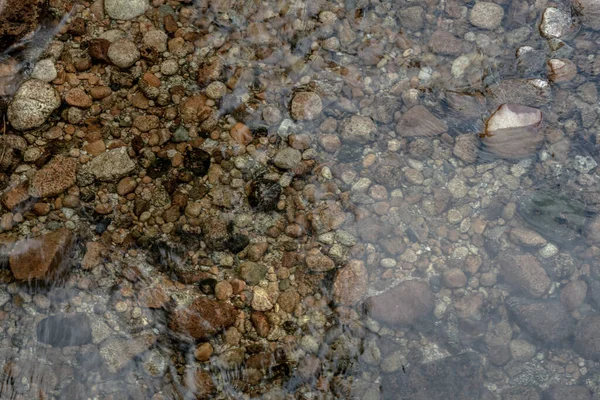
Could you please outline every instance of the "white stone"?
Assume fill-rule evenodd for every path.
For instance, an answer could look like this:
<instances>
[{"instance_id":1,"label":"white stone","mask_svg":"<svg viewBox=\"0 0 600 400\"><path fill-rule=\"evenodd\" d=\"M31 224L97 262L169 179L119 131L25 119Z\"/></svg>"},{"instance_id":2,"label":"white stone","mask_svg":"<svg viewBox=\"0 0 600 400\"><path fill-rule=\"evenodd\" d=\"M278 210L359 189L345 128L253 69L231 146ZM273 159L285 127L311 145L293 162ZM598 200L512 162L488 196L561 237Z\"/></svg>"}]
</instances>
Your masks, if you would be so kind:
<instances>
[{"instance_id":1,"label":"white stone","mask_svg":"<svg viewBox=\"0 0 600 400\"><path fill-rule=\"evenodd\" d=\"M25 81L17 91L13 99L8 106L7 115L9 121L14 128L18 130L26 130L38 127L42 125L54 110L60 106L61 102L59 93L51 86L45 82L35 79Z\"/></svg>"},{"instance_id":2,"label":"white stone","mask_svg":"<svg viewBox=\"0 0 600 400\"><path fill-rule=\"evenodd\" d=\"M36 79L49 83L57 77L57 72L54 63L51 59L47 58L41 60L37 62L31 74L31 78Z\"/></svg>"},{"instance_id":3,"label":"white stone","mask_svg":"<svg viewBox=\"0 0 600 400\"><path fill-rule=\"evenodd\" d=\"M120 20L129 20L137 17L141 15L149 8L149 4L148 0L104 0L105 11L106 11L110 18Z\"/></svg>"}]
</instances>

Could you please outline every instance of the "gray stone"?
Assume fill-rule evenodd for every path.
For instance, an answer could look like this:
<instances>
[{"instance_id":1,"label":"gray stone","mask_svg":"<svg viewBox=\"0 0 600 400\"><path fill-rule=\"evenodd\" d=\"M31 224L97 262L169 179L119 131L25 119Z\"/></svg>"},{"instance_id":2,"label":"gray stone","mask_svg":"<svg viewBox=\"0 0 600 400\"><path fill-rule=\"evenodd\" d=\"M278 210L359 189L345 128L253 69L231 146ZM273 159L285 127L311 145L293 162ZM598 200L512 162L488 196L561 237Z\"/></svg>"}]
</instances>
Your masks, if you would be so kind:
<instances>
[{"instance_id":1,"label":"gray stone","mask_svg":"<svg viewBox=\"0 0 600 400\"><path fill-rule=\"evenodd\" d=\"M430 137L439 135L447 131L448 128L446 123L433 115L428 109L420 105L418 105L413 107L403 114L396 127L396 133L405 137Z\"/></svg>"},{"instance_id":2,"label":"gray stone","mask_svg":"<svg viewBox=\"0 0 600 400\"><path fill-rule=\"evenodd\" d=\"M545 294L550 287L551 283L546 272L535 257L530 254L515 254L511 252L501 254L499 263L506 280L532 297L539 297Z\"/></svg>"},{"instance_id":3,"label":"gray stone","mask_svg":"<svg viewBox=\"0 0 600 400\"><path fill-rule=\"evenodd\" d=\"M358 115L353 115L353 116L343 121L341 125L341 135L342 141L349 142L353 142L363 144L373 141L376 130L376 126L370 118Z\"/></svg>"},{"instance_id":4,"label":"gray stone","mask_svg":"<svg viewBox=\"0 0 600 400\"><path fill-rule=\"evenodd\" d=\"M413 6L415 7L402 8L399 12L399 18L401 26L406 29L414 31L419 31L423 28L425 17L425 12L423 8L419 6Z\"/></svg>"},{"instance_id":5,"label":"gray stone","mask_svg":"<svg viewBox=\"0 0 600 400\"><path fill-rule=\"evenodd\" d=\"M401 283L395 287L379 295L371 297L366 300L367 313L373 318L379 321L394 325L400 325L411 324L419 319L427 316L433 311L434 303L434 297L428 284L414 280L410 280Z\"/></svg>"},{"instance_id":6,"label":"gray stone","mask_svg":"<svg viewBox=\"0 0 600 400\"><path fill-rule=\"evenodd\" d=\"M140 59L140 53L135 44L131 41L127 39L119 39L112 43L108 49L107 54L109 58L117 67L122 68L128 68L132 66L137 61Z\"/></svg>"},{"instance_id":7,"label":"gray stone","mask_svg":"<svg viewBox=\"0 0 600 400\"><path fill-rule=\"evenodd\" d=\"M178 142L184 142L188 140L189 138L189 133L187 129L183 126L179 126L175 131L173 134L173 141Z\"/></svg>"},{"instance_id":8,"label":"gray stone","mask_svg":"<svg viewBox=\"0 0 600 400\"><path fill-rule=\"evenodd\" d=\"M104 0L104 5L106 13L108 14L110 18L120 20L129 20L137 17L141 15L149 8L149 4L148 0Z\"/></svg>"},{"instance_id":9,"label":"gray stone","mask_svg":"<svg viewBox=\"0 0 600 400\"><path fill-rule=\"evenodd\" d=\"M580 386L574 385L570 386L562 384L554 384L544 392L544 399L549 400L592 400L592 394L588 388L584 386Z\"/></svg>"},{"instance_id":10,"label":"gray stone","mask_svg":"<svg viewBox=\"0 0 600 400\"><path fill-rule=\"evenodd\" d=\"M456 137L454 146L453 151L454 156L466 163L474 163L477 159L479 148L479 141L478 137L474 134L463 134Z\"/></svg>"},{"instance_id":11,"label":"gray stone","mask_svg":"<svg viewBox=\"0 0 600 400\"><path fill-rule=\"evenodd\" d=\"M53 60L49 58L41 60L37 62L31 74L31 78L36 79L49 83L57 77L57 71L54 64Z\"/></svg>"},{"instance_id":12,"label":"gray stone","mask_svg":"<svg viewBox=\"0 0 600 400\"><path fill-rule=\"evenodd\" d=\"M554 342L562 340L568 337L573 332L573 320L571 316L562 304L556 301L546 300L534 300L518 297L512 297L506 300L507 307L514 317L518 325L538 339L547 342ZM600 346L600 341L597 342Z\"/></svg>"},{"instance_id":13,"label":"gray stone","mask_svg":"<svg viewBox=\"0 0 600 400\"><path fill-rule=\"evenodd\" d=\"M584 25L594 30L600 30L600 0L574 0L573 5L575 9L579 13L579 17Z\"/></svg>"},{"instance_id":14,"label":"gray stone","mask_svg":"<svg viewBox=\"0 0 600 400\"><path fill-rule=\"evenodd\" d=\"M116 373L129 363L134 358L140 355L150 348L150 347L156 340L156 336L150 333L143 333L138 336L127 338L114 338L106 340L100 347L99 351L110 373Z\"/></svg>"},{"instance_id":15,"label":"gray stone","mask_svg":"<svg viewBox=\"0 0 600 400\"><path fill-rule=\"evenodd\" d=\"M256 285L263 279L264 279L267 271L267 267L265 265L250 261L245 261L240 266L240 276L248 285L252 286Z\"/></svg>"},{"instance_id":16,"label":"gray stone","mask_svg":"<svg viewBox=\"0 0 600 400\"><path fill-rule=\"evenodd\" d=\"M39 127L44 123L51 113L59 107L61 103L61 99L59 93L50 85L40 80L33 79L24 82L17 91L13 99L9 104L7 111L8 120L14 128L21 131Z\"/></svg>"},{"instance_id":17,"label":"gray stone","mask_svg":"<svg viewBox=\"0 0 600 400\"><path fill-rule=\"evenodd\" d=\"M129 156L125 147L121 147L116 149L105 152L95 157L84 167L85 171L89 171L98 179L102 181L115 181L129 174L134 170L136 165Z\"/></svg>"},{"instance_id":18,"label":"gray stone","mask_svg":"<svg viewBox=\"0 0 600 400\"><path fill-rule=\"evenodd\" d=\"M167 51L167 45L168 35L164 32L160 30L151 30L144 34L142 41L144 45L153 49L161 53Z\"/></svg>"},{"instance_id":19,"label":"gray stone","mask_svg":"<svg viewBox=\"0 0 600 400\"><path fill-rule=\"evenodd\" d=\"M301 162L302 158L300 151L289 147L282 149L278 151L273 161L275 165L279 168L287 170L295 167Z\"/></svg>"},{"instance_id":20,"label":"gray stone","mask_svg":"<svg viewBox=\"0 0 600 400\"><path fill-rule=\"evenodd\" d=\"M575 336L574 347L575 351L585 358L595 361L600 361L600 335L597 334L600 332L600 314L594 313L586 316L581 320L580 320L575 329Z\"/></svg>"},{"instance_id":21,"label":"gray stone","mask_svg":"<svg viewBox=\"0 0 600 400\"><path fill-rule=\"evenodd\" d=\"M482 29L487 29L492 30L500 26L504 15L504 11L502 7L494 3L478 1L471 10L470 16L469 20L473 25Z\"/></svg>"}]
</instances>

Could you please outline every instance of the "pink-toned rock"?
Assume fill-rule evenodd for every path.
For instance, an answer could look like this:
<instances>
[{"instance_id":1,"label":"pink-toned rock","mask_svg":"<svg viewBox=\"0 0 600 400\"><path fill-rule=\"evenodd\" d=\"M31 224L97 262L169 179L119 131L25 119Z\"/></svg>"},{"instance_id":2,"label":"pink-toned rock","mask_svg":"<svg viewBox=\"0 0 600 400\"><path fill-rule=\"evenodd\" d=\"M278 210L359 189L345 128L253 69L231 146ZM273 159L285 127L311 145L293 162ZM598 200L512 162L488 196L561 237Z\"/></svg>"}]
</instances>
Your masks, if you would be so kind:
<instances>
[{"instance_id":1,"label":"pink-toned rock","mask_svg":"<svg viewBox=\"0 0 600 400\"><path fill-rule=\"evenodd\" d=\"M423 282L414 280L410 280L401 283L395 287L379 295L371 297L366 300L367 312L373 318L382 322L394 325L402 325L414 323L418 319L427 316L433 311L435 299L429 285Z\"/></svg>"},{"instance_id":2,"label":"pink-toned rock","mask_svg":"<svg viewBox=\"0 0 600 400\"><path fill-rule=\"evenodd\" d=\"M396 133L405 137L429 137L438 135L446 132L448 128L446 123L433 115L428 109L420 105L418 105L413 107L403 114L396 127Z\"/></svg>"},{"instance_id":3,"label":"pink-toned rock","mask_svg":"<svg viewBox=\"0 0 600 400\"><path fill-rule=\"evenodd\" d=\"M485 133L482 140L488 150L500 157L512 159L528 157L535 153L538 147L543 142L543 134L540 129L542 122L542 112L538 109L517 104L503 104L494 112L488 120L486 126Z\"/></svg>"},{"instance_id":4,"label":"pink-toned rock","mask_svg":"<svg viewBox=\"0 0 600 400\"><path fill-rule=\"evenodd\" d=\"M562 288L560 295L560 301L565 307L568 311L572 311L578 308L582 304L586 297L587 293L588 287L586 282L582 280L576 280L569 283Z\"/></svg>"},{"instance_id":5,"label":"pink-toned rock","mask_svg":"<svg viewBox=\"0 0 600 400\"><path fill-rule=\"evenodd\" d=\"M351 260L347 265L337 271L333 286L333 295L336 303L347 306L351 306L357 303L362 299L366 292L368 281L368 273L362 261L355 260Z\"/></svg>"},{"instance_id":6,"label":"pink-toned rock","mask_svg":"<svg viewBox=\"0 0 600 400\"><path fill-rule=\"evenodd\" d=\"M180 335L189 336L195 339L202 339L207 338L230 326L235 322L237 315L235 307L228 303L220 302L203 297L200 297L195 300L187 307L176 310L170 314L169 328L175 333Z\"/></svg>"},{"instance_id":7,"label":"pink-toned rock","mask_svg":"<svg viewBox=\"0 0 600 400\"><path fill-rule=\"evenodd\" d=\"M577 73L577 66L571 61L567 59L552 59L548 61L548 66L550 71L549 77L551 81L556 82L567 82L572 80L576 77Z\"/></svg>"},{"instance_id":8,"label":"pink-toned rock","mask_svg":"<svg viewBox=\"0 0 600 400\"><path fill-rule=\"evenodd\" d=\"M32 239L27 239L16 242L10 253L9 259L9 263L11 270L17 281L26 281L42 279L51 281L61 275L64 271L64 266L62 265L63 257L69 253L73 240L72 232L65 228L62 228L58 230Z\"/></svg>"},{"instance_id":9,"label":"pink-toned rock","mask_svg":"<svg viewBox=\"0 0 600 400\"><path fill-rule=\"evenodd\" d=\"M69 105L80 108L89 108L92 104L92 98L88 95L82 89L78 88L73 88L67 92L65 96L65 100Z\"/></svg>"},{"instance_id":10,"label":"pink-toned rock","mask_svg":"<svg viewBox=\"0 0 600 400\"><path fill-rule=\"evenodd\" d=\"M29 187L29 194L33 197L42 198L54 196L59 194L76 183L76 174L78 163L76 159L62 156L57 156L50 162L40 170L35 173Z\"/></svg>"}]
</instances>

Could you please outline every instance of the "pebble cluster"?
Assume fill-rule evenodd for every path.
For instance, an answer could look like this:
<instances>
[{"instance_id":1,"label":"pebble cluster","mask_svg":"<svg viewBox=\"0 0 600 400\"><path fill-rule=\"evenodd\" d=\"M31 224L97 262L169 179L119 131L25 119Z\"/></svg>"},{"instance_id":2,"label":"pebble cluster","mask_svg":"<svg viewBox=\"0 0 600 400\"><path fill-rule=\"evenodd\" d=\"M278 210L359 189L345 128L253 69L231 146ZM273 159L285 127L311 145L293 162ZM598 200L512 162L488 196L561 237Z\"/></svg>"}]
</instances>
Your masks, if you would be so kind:
<instances>
[{"instance_id":1,"label":"pebble cluster","mask_svg":"<svg viewBox=\"0 0 600 400\"><path fill-rule=\"evenodd\" d=\"M600 262L600 178L597 174L598 95L596 77L600 72L600 1L574 0L573 8L537 1L430 1L423 4L379 1L250 2L233 0L99 0L74 4L50 0L50 9L70 13L6 103L0 147L0 242L4 262L0 272L0 391L5 398L125 399L422 399L422 387L428 387L427 399L590 399L600 395ZM13 71L21 60L12 54L0 64L0 87L4 71ZM30 0L32 11L42 3Z\"/></svg>"}]
</instances>

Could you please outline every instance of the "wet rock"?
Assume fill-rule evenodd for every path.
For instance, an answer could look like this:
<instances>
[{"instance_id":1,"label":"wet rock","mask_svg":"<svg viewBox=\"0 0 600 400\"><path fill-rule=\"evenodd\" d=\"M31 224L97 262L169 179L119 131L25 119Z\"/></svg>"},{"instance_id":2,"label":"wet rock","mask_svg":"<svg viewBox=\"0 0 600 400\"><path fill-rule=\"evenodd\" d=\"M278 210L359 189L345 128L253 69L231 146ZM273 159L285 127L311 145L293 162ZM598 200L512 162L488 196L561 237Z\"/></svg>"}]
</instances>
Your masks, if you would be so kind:
<instances>
[{"instance_id":1,"label":"wet rock","mask_svg":"<svg viewBox=\"0 0 600 400\"><path fill-rule=\"evenodd\" d=\"M526 104L532 107L540 107L549 102L551 98L551 91L550 86L547 82L536 79L507 79L497 83L493 83L486 89L489 94L489 99L492 100L492 104L502 105L503 104Z\"/></svg>"},{"instance_id":2,"label":"wet rock","mask_svg":"<svg viewBox=\"0 0 600 400\"><path fill-rule=\"evenodd\" d=\"M203 239L207 246L211 249L220 251L225 249L226 243L230 236L228 228L227 223L224 219L217 217L210 217L203 222Z\"/></svg>"},{"instance_id":3,"label":"wet rock","mask_svg":"<svg viewBox=\"0 0 600 400\"><path fill-rule=\"evenodd\" d=\"M227 303L218 302L204 297L199 297L188 306L177 310L171 313L170 318L169 327L174 333L185 336L190 336L195 339L205 339L232 325L236 321L237 313L236 308Z\"/></svg>"},{"instance_id":4,"label":"wet rock","mask_svg":"<svg viewBox=\"0 0 600 400\"><path fill-rule=\"evenodd\" d=\"M352 306L359 302L362 299L366 292L368 283L368 272L362 261L354 260L350 260L348 264L337 271L333 286L333 296L336 303L347 306Z\"/></svg>"},{"instance_id":5,"label":"wet rock","mask_svg":"<svg viewBox=\"0 0 600 400\"><path fill-rule=\"evenodd\" d=\"M473 134L463 134L456 137L454 146L453 151L454 156L460 159L466 163L474 163L477 159L479 148L479 140L477 136Z\"/></svg>"},{"instance_id":6,"label":"wet rock","mask_svg":"<svg viewBox=\"0 0 600 400\"><path fill-rule=\"evenodd\" d=\"M129 68L138 61L140 57L140 53L135 44L131 41L127 39L120 39L113 42L108 49L107 53L108 57L114 65L120 68Z\"/></svg>"},{"instance_id":7,"label":"wet rock","mask_svg":"<svg viewBox=\"0 0 600 400\"><path fill-rule=\"evenodd\" d=\"M581 320L578 323L575 329L575 336L574 347L575 351L585 358L595 361L600 360L600 337L598 333L600 329L600 314L594 313L587 315Z\"/></svg>"},{"instance_id":8,"label":"wet rock","mask_svg":"<svg viewBox=\"0 0 600 400\"><path fill-rule=\"evenodd\" d=\"M320 116L322 109L322 102L320 97L317 93L311 92L297 92L294 96L291 103L291 114L294 119L298 121L313 120Z\"/></svg>"},{"instance_id":9,"label":"wet rock","mask_svg":"<svg viewBox=\"0 0 600 400\"><path fill-rule=\"evenodd\" d=\"M546 272L535 257L530 254L523 254L503 253L499 259L500 266L506 280L532 297L539 297L545 294L550 287L551 283Z\"/></svg>"},{"instance_id":10,"label":"wet rock","mask_svg":"<svg viewBox=\"0 0 600 400\"><path fill-rule=\"evenodd\" d=\"M148 0L104 0L104 7L106 12L110 18L120 20L128 20L133 19L143 14L149 7Z\"/></svg>"},{"instance_id":11,"label":"wet rock","mask_svg":"<svg viewBox=\"0 0 600 400\"><path fill-rule=\"evenodd\" d=\"M442 282L445 287L453 289L456 288L460 288L465 286L467 282L467 277L461 269L457 268L454 268L443 272L442 277Z\"/></svg>"},{"instance_id":12,"label":"wet rock","mask_svg":"<svg viewBox=\"0 0 600 400\"><path fill-rule=\"evenodd\" d=\"M552 59L548 61L548 65L550 69L549 77L551 81L556 82L567 82L573 80L577 75L577 66L571 61L567 59Z\"/></svg>"},{"instance_id":13,"label":"wet rock","mask_svg":"<svg viewBox=\"0 0 600 400\"><path fill-rule=\"evenodd\" d=\"M507 307L514 317L519 326L537 338L545 342L554 342L562 340L568 337L573 331L573 319L563 305L555 301L545 300L533 300L525 298L512 297L506 300Z\"/></svg>"},{"instance_id":14,"label":"wet rock","mask_svg":"<svg viewBox=\"0 0 600 400\"><path fill-rule=\"evenodd\" d=\"M578 14L580 19L584 26L586 26L594 30L600 30L600 1L596 0L575 0L573 3L573 7Z\"/></svg>"},{"instance_id":15,"label":"wet rock","mask_svg":"<svg viewBox=\"0 0 600 400\"><path fill-rule=\"evenodd\" d=\"M207 174L211 164L211 158L209 153L201 149L193 149L187 153L184 159L184 163L187 169L197 177L202 177Z\"/></svg>"},{"instance_id":16,"label":"wet rock","mask_svg":"<svg viewBox=\"0 0 600 400\"><path fill-rule=\"evenodd\" d=\"M240 264L240 276L248 285L252 286L256 285L263 279L264 279L267 272L267 268L265 265L250 261L247 261Z\"/></svg>"},{"instance_id":17,"label":"wet rock","mask_svg":"<svg viewBox=\"0 0 600 400\"><path fill-rule=\"evenodd\" d=\"M267 291L261 287L257 286L253 289L252 306L253 310L258 311L267 311L272 309L273 305L270 299L270 297Z\"/></svg>"},{"instance_id":18,"label":"wet rock","mask_svg":"<svg viewBox=\"0 0 600 400\"><path fill-rule=\"evenodd\" d=\"M309 269L316 272L323 272L331 270L335 268L335 264L333 260L329 257L321 253L319 249L315 248L310 250L307 254L306 259L306 264Z\"/></svg>"},{"instance_id":19,"label":"wet rock","mask_svg":"<svg viewBox=\"0 0 600 400\"><path fill-rule=\"evenodd\" d=\"M116 149L105 152L95 157L84 167L85 171L90 171L98 180L113 182L127 175L133 171L136 166L129 156L125 147L121 147Z\"/></svg>"},{"instance_id":20,"label":"wet rock","mask_svg":"<svg viewBox=\"0 0 600 400\"><path fill-rule=\"evenodd\" d=\"M560 301L565 307L568 311L572 311L578 308L582 304L586 297L588 287L586 282L581 280L576 280L569 283L563 287L560 293Z\"/></svg>"},{"instance_id":21,"label":"wet rock","mask_svg":"<svg viewBox=\"0 0 600 400\"><path fill-rule=\"evenodd\" d=\"M52 315L45 318L38 322L36 329L38 341L55 347L78 346L88 344L92 342L92 335L89 318L86 314L79 313L73 314L62 314Z\"/></svg>"},{"instance_id":22,"label":"wet rock","mask_svg":"<svg viewBox=\"0 0 600 400\"><path fill-rule=\"evenodd\" d=\"M276 210L278 201L282 191L282 189L278 182L265 179L257 179L252 182L250 192L248 196L248 201L251 207L259 211L266 212Z\"/></svg>"},{"instance_id":23,"label":"wet rock","mask_svg":"<svg viewBox=\"0 0 600 400\"><path fill-rule=\"evenodd\" d=\"M293 169L301 162L302 158L300 151L289 147L287 147L278 151L273 161L275 165L279 168L286 170Z\"/></svg>"},{"instance_id":24,"label":"wet rock","mask_svg":"<svg viewBox=\"0 0 600 400\"><path fill-rule=\"evenodd\" d=\"M420 364L406 369L406 373L387 374L383 376L381 391L383 400L443 400L448 399L479 400L483 389L483 367L481 357L472 351L457 355L444 358L428 363Z\"/></svg>"},{"instance_id":25,"label":"wet rock","mask_svg":"<svg viewBox=\"0 0 600 400\"><path fill-rule=\"evenodd\" d=\"M155 30L151 30L144 34L142 41L144 45L157 51L161 53L167 51L167 44L168 36L164 31L153 29Z\"/></svg>"},{"instance_id":26,"label":"wet rock","mask_svg":"<svg viewBox=\"0 0 600 400\"><path fill-rule=\"evenodd\" d=\"M436 117L423 106L419 105L413 107L403 114L396 127L396 133L405 137L429 137L438 135L447 131L448 128L445 122Z\"/></svg>"},{"instance_id":27,"label":"wet rock","mask_svg":"<svg viewBox=\"0 0 600 400\"><path fill-rule=\"evenodd\" d=\"M20 0L7 0L0 3L0 51L4 52L8 48L18 42L28 34L35 31L39 26L41 14L42 16L44 2L40 0L30 0L26 1Z\"/></svg>"},{"instance_id":28,"label":"wet rock","mask_svg":"<svg viewBox=\"0 0 600 400\"><path fill-rule=\"evenodd\" d=\"M493 30L500 26L501 23L504 16L504 11L502 7L494 3L489 2L477 1L471 10L469 20L474 26L484 29Z\"/></svg>"},{"instance_id":29,"label":"wet rock","mask_svg":"<svg viewBox=\"0 0 600 400\"><path fill-rule=\"evenodd\" d=\"M31 74L31 78L40 80L41 81L49 83L57 77L57 72L52 59L48 58L47 59L43 59L37 62Z\"/></svg>"},{"instance_id":30,"label":"wet rock","mask_svg":"<svg viewBox=\"0 0 600 400\"><path fill-rule=\"evenodd\" d=\"M50 85L42 81L34 79L30 79L22 84L15 94L7 109L7 114L8 120L13 127L18 130L26 130L36 128L42 125L50 115L60 106L61 102L59 93Z\"/></svg>"},{"instance_id":31,"label":"wet rock","mask_svg":"<svg viewBox=\"0 0 600 400\"><path fill-rule=\"evenodd\" d=\"M58 156L43 168L35 173L31 181L29 189L29 193L32 197L43 198L54 196L59 194L76 183L76 172L78 164L76 159Z\"/></svg>"},{"instance_id":32,"label":"wet rock","mask_svg":"<svg viewBox=\"0 0 600 400\"><path fill-rule=\"evenodd\" d=\"M540 27L540 32L542 36L548 39L555 38L560 38L570 31L571 22L571 18L568 13L558 8L553 7L549 7L544 10Z\"/></svg>"},{"instance_id":33,"label":"wet rock","mask_svg":"<svg viewBox=\"0 0 600 400\"><path fill-rule=\"evenodd\" d=\"M434 53L445 55L453 55L457 56L470 52L473 46L468 42L458 38L451 33L445 30L437 29L432 35L429 42L429 46Z\"/></svg>"},{"instance_id":34,"label":"wet rock","mask_svg":"<svg viewBox=\"0 0 600 400\"><path fill-rule=\"evenodd\" d=\"M289 289L282 293L281 293L277 300L277 302L282 310L288 313L292 313L294 311L300 300L300 296L295 289Z\"/></svg>"},{"instance_id":35,"label":"wet rock","mask_svg":"<svg viewBox=\"0 0 600 400\"><path fill-rule=\"evenodd\" d=\"M417 320L427 316L433 311L434 303L434 296L428 284L419 281L412 280L401 283L395 287L379 295L371 297L366 300L367 313L373 318L380 321L394 325L411 324Z\"/></svg>"},{"instance_id":36,"label":"wet rock","mask_svg":"<svg viewBox=\"0 0 600 400\"><path fill-rule=\"evenodd\" d=\"M92 100L90 96L85 93L82 89L77 88L73 88L66 93L65 98L66 103L72 106L82 108L89 108L92 104Z\"/></svg>"},{"instance_id":37,"label":"wet rock","mask_svg":"<svg viewBox=\"0 0 600 400\"><path fill-rule=\"evenodd\" d=\"M413 6L415 7L401 8L399 11L399 18L401 26L406 29L414 31L420 31L423 27L425 19L425 12L423 8L419 6Z\"/></svg>"},{"instance_id":38,"label":"wet rock","mask_svg":"<svg viewBox=\"0 0 600 400\"><path fill-rule=\"evenodd\" d=\"M153 333L144 333L137 336L126 338L114 338L108 339L100 345L99 351L101 356L105 363L107 368L110 373L116 373L124 367L133 359L148 350L155 342L157 338Z\"/></svg>"},{"instance_id":39,"label":"wet rock","mask_svg":"<svg viewBox=\"0 0 600 400\"><path fill-rule=\"evenodd\" d=\"M156 129L160 126L160 121L158 117L153 115L141 115L136 117L133 122L133 126L138 129L142 132L147 132L151 130Z\"/></svg>"},{"instance_id":40,"label":"wet rock","mask_svg":"<svg viewBox=\"0 0 600 400\"><path fill-rule=\"evenodd\" d=\"M217 391L217 389L209 372L201 369L197 369L192 373L186 373L186 385L190 390L195 398L198 400L207 400L212 399Z\"/></svg>"},{"instance_id":41,"label":"wet rock","mask_svg":"<svg viewBox=\"0 0 600 400\"><path fill-rule=\"evenodd\" d=\"M510 232L510 237L512 241L518 244L526 246L539 247L546 245L547 241L543 237L537 233L535 231L523 228L513 228Z\"/></svg>"},{"instance_id":42,"label":"wet rock","mask_svg":"<svg viewBox=\"0 0 600 400\"><path fill-rule=\"evenodd\" d=\"M207 86L205 92L207 97L214 100L217 100L223 97L227 94L227 86L223 83L219 81L214 81Z\"/></svg>"},{"instance_id":43,"label":"wet rock","mask_svg":"<svg viewBox=\"0 0 600 400\"><path fill-rule=\"evenodd\" d=\"M238 122L232 127L230 131L230 135L236 142L245 146L251 143L253 139L252 133L249 127L242 123Z\"/></svg>"},{"instance_id":44,"label":"wet rock","mask_svg":"<svg viewBox=\"0 0 600 400\"><path fill-rule=\"evenodd\" d=\"M541 395L539 389L533 386L518 386L518 387L507 389L502 391L502 400L541 400Z\"/></svg>"},{"instance_id":45,"label":"wet rock","mask_svg":"<svg viewBox=\"0 0 600 400\"><path fill-rule=\"evenodd\" d=\"M546 58L545 53L534 49L528 46L525 46L518 49L517 54L518 57L517 62L517 71L519 75L524 78L541 78L545 77L547 73Z\"/></svg>"},{"instance_id":46,"label":"wet rock","mask_svg":"<svg viewBox=\"0 0 600 400\"><path fill-rule=\"evenodd\" d=\"M376 131L376 127L373 121L369 118L358 115L353 115L353 116L341 122L341 139L345 142L365 144L373 140Z\"/></svg>"},{"instance_id":47,"label":"wet rock","mask_svg":"<svg viewBox=\"0 0 600 400\"><path fill-rule=\"evenodd\" d=\"M544 400L561 400L565 399L574 400L592 400L592 394L588 388L584 386L576 386L578 385L569 386L561 384L554 384L547 389L544 393Z\"/></svg>"},{"instance_id":48,"label":"wet rock","mask_svg":"<svg viewBox=\"0 0 600 400\"><path fill-rule=\"evenodd\" d=\"M542 114L540 110L530 107L514 104L503 104L496 110L488 120L486 126L485 134L482 140L487 149L496 155L500 157L511 159L515 159L527 157L534 154L543 141L543 134L540 129L542 118Z\"/></svg>"},{"instance_id":49,"label":"wet rock","mask_svg":"<svg viewBox=\"0 0 600 400\"><path fill-rule=\"evenodd\" d=\"M52 281L64 272L63 257L67 256L70 250L72 243L72 235L70 231L64 227L58 230L32 239L27 239L16 242L9 256L9 264L14 276L17 281L29 281L37 279L44 279Z\"/></svg>"}]
</instances>

